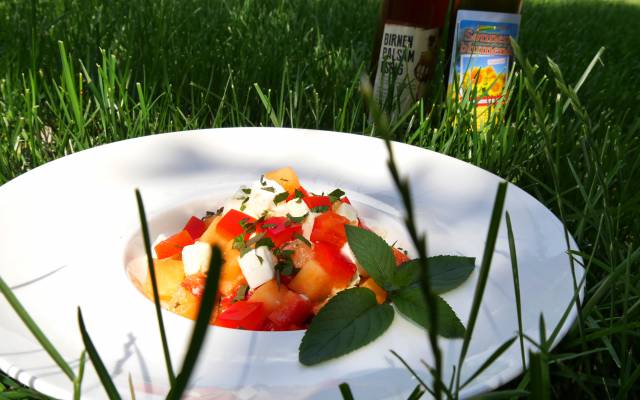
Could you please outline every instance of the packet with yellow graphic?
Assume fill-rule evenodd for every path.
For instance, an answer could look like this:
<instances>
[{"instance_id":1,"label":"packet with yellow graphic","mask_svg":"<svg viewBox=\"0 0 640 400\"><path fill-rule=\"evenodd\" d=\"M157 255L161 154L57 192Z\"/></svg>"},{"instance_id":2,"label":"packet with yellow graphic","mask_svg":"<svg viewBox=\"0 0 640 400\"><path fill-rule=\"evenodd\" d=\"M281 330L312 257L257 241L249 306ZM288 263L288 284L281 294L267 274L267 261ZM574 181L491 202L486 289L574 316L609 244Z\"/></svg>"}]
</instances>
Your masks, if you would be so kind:
<instances>
[{"instance_id":1,"label":"packet with yellow graphic","mask_svg":"<svg viewBox=\"0 0 640 400\"><path fill-rule=\"evenodd\" d=\"M477 100L476 116L478 128L486 124L490 115L495 115L500 107L504 102L504 91L510 69L513 62L513 50L509 38L517 38L520 24L520 14L459 10L457 14L453 43L451 67L449 74L449 92L453 94L456 89L460 100L467 98Z\"/></svg>"}]
</instances>

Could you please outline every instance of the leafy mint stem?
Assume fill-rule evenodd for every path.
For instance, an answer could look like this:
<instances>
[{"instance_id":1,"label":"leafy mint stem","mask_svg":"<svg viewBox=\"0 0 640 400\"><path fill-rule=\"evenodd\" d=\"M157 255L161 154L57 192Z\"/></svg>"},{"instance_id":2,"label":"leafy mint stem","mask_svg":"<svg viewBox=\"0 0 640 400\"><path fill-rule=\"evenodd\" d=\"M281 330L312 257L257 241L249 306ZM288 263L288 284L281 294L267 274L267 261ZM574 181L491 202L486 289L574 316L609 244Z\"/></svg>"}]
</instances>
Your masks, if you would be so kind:
<instances>
[{"instance_id":1,"label":"leafy mint stem","mask_svg":"<svg viewBox=\"0 0 640 400\"><path fill-rule=\"evenodd\" d=\"M373 90L369 79L365 77L361 81L360 88L365 101L370 111L379 135L383 137L389 154L388 167L395 185L401 196L406 213L405 222L412 241L417 251L421 271L420 286L429 310L430 326L428 333L431 348L434 355L434 397L439 400L442 396L442 355L437 341L438 323L438 311L436 295L432 291L427 259L426 237L418 232L415 224L413 207L408 180L401 178L395 160L390 138L391 134L388 121L373 99Z\"/></svg>"},{"instance_id":2,"label":"leafy mint stem","mask_svg":"<svg viewBox=\"0 0 640 400\"><path fill-rule=\"evenodd\" d=\"M135 192L141 224L148 267L149 275L151 279L155 307L161 338L166 366L170 384L173 387L175 383L175 376L168 347L166 332L164 326L156 279L155 268L151 251L151 244L149 234L148 224L146 218L145 210L140 191L136 188Z\"/></svg>"}]
</instances>

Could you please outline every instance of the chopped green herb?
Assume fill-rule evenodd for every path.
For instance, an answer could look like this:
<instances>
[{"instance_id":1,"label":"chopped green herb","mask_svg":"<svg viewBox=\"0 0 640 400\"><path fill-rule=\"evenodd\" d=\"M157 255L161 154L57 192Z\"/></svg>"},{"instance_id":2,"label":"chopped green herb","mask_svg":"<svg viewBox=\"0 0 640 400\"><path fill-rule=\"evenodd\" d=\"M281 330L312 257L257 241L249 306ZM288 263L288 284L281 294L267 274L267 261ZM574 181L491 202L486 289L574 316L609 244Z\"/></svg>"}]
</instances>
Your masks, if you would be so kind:
<instances>
[{"instance_id":1,"label":"chopped green herb","mask_svg":"<svg viewBox=\"0 0 640 400\"><path fill-rule=\"evenodd\" d=\"M251 189L249 188L242 188L241 191L246 194L247 194L247 195L251 193Z\"/></svg>"},{"instance_id":2,"label":"chopped green herb","mask_svg":"<svg viewBox=\"0 0 640 400\"><path fill-rule=\"evenodd\" d=\"M274 223L265 223L260 227L263 229L272 229L277 227L278 225Z\"/></svg>"},{"instance_id":3,"label":"chopped green herb","mask_svg":"<svg viewBox=\"0 0 640 400\"><path fill-rule=\"evenodd\" d=\"M270 187L263 187L260 189L273 193L275 193L275 189L274 188L269 186Z\"/></svg>"},{"instance_id":4,"label":"chopped green herb","mask_svg":"<svg viewBox=\"0 0 640 400\"><path fill-rule=\"evenodd\" d=\"M284 262L280 262L273 268L277 271L282 275L285 276L291 276L294 272L295 269L293 265L290 261L282 261Z\"/></svg>"},{"instance_id":5,"label":"chopped green herb","mask_svg":"<svg viewBox=\"0 0 640 400\"><path fill-rule=\"evenodd\" d=\"M309 247L312 247L312 243L303 236L295 232L294 237L301 241Z\"/></svg>"},{"instance_id":6,"label":"chopped green herb","mask_svg":"<svg viewBox=\"0 0 640 400\"><path fill-rule=\"evenodd\" d=\"M245 247L241 249L240 250L240 257L242 257L248 253L248 252L252 250L250 247Z\"/></svg>"},{"instance_id":7,"label":"chopped green herb","mask_svg":"<svg viewBox=\"0 0 640 400\"><path fill-rule=\"evenodd\" d=\"M281 202L285 201L289 197L289 193L286 191L284 191L275 196L274 200L273 201L276 205Z\"/></svg>"},{"instance_id":8,"label":"chopped green herb","mask_svg":"<svg viewBox=\"0 0 640 400\"><path fill-rule=\"evenodd\" d=\"M244 239L244 234L239 234L241 235L236 236L233 241L232 248L240 250L246 247L246 245Z\"/></svg>"},{"instance_id":9,"label":"chopped green herb","mask_svg":"<svg viewBox=\"0 0 640 400\"><path fill-rule=\"evenodd\" d=\"M305 214L301 216L297 217L291 216L288 212L286 216L288 220L289 221L293 223L301 223L308 215L308 213Z\"/></svg>"},{"instance_id":10,"label":"chopped green herb","mask_svg":"<svg viewBox=\"0 0 640 400\"><path fill-rule=\"evenodd\" d=\"M267 237L264 237L260 239L255 243L255 248L262 247L260 246L265 246L269 248L270 249L275 247L275 245L271 239Z\"/></svg>"},{"instance_id":11,"label":"chopped green herb","mask_svg":"<svg viewBox=\"0 0 640 400\"><path fill-rule=\"evenodd\" d=\"M260 179L260 183L262 186L266 186L266 182L264 176L265 175L261 175Z\"/></svg>"},{"instance_id":12,"label":"chopped green herb","mask_svg":"<svg viewBox=\"0 0 640 400\"><path fill-rule=\"evenodd\" d=\"M212 217L221 215L223 213L224 209L224 207L219 207L215 212L213 211L206 211L205 216L201 219L205 220L204 219Z\"/></svg>"},{"instance_id":13,"label":"chopped green herb","mask_svg":"<svg viewBox=\"0 0 640 400\"><path fill-rule=\"evenodd\" d=\"M345 192L340 189L336 189L330 193L328 194L329 198L332 203L336 201L340 200L341 197L345 195Z\"/></svg>"},{"instance_id":14,"label":"chopped green herb","mask_svg":"<svg viewBox=\"0 0 640 400\"><path fill-rule=\"evenodd\" d=\"M241 285L238 289L235 296L232 301L232 303L234 303L238 301L241 301L245 299L249 289L250 288L246 285Z\"/></svg>"},{"instance_id":15,"label":"chopped green herb","mask_svg":"<svg viewBox=\"0 0 640 400\"><path fill-rule=\"evenodd\" d=\"M263 257L259 256L256 254L256 256L258 259L260 263L261 264L262 264L264 260Z\"/></svg>"},{"instance_id":16,"label":"chopped green herb","mask_svg":"<svg viewBox=\"0 0 640 400\"><path fill-rule=\"evenodd\" d=\"M240 211L244 211L246 208L246 203L248 202L249 198L250 197L245 197L241 203L240 210Z\"/></svg>"},{"instance_id":17,"label":"chopped green herb","mask_svg":"<svg viewBox=\"0 0 640 400\"><path fill-rule=\"evenodd\" d=\"M329 210L329 207L327 206L318 206L310 209L311 212L319 213L323 213Z\"/></svg>"},{"instance_id":18,"label":"chopped green herb","mask_svg":"<svg viewBox=\"0 0 640 400\"><path fill-rule=\"evenodd\" d=\"M246 242L246 246L249 247L253 246L255 244L265 237L264 233L259 233L252 237Z\"/></svg>"}]
</instances>

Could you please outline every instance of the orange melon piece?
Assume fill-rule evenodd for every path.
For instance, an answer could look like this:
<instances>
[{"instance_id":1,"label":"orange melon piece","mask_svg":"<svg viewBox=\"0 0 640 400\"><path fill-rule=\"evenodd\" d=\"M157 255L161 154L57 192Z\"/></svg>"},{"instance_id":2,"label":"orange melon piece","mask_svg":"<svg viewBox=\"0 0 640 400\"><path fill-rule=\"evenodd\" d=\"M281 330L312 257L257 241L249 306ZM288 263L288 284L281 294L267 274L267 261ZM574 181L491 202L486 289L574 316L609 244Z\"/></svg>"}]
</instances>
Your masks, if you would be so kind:
<instances>
[{"instance_id":1,"label":"orange melon piece","mask_svg":"<svg viewBox=\"0 0 640 400\"><path fill-rule=\"evenodd\" d=\"M163 259L159 260L154 260L155 271L157 281L158 293L161 301L167 301L171 299L185 277L183 263L181 260L169 259ZM153 299L153 290L150 275L148 275L145 284L145 293L149 298Z\"/></svg>"},{"instance_id":2,"label":"orange melon piece","mask_svg":"<svg viewBox=\"0 0 640 400\"><path fill-rule=\"evenodd\" d=\"M289 288L298 293L306 295L312 302L322 301L331 294L333 287L333 281L330 275L314 260L309 260L293 279L289 284Z\"/></svg>"},{"instance_id":3,"label":"orange melon piece","mask_svg":"<svg viewBox=\"0 0 640 400\"><path fill-rule=\"evenodd\" d=\"M221 218L222 217L218 216L212 219L209 224L207 228L200 238L198 239L199 241L211 244L220 244L220 239L216 231L217 225Z\"/></svg>"},{"instance_id":4,"label":"orange melon piece","mask_svg":"<svg viewBox=\"0 0 640 400\"><path fill-rule=\"evenodd\" d=\"M292 195L294 195L296 189L300 187L300 185L298 177L294 170L290 167L284 167L264 174L265 178L275 181L278 183L287 191Z\"/></svg>"},{"instance_id":5,"label":"orange melon piece","mask_svg":"<svg viewBox=\"0 0 640 400\"><path fill-rule=\"evenodd\" d=\"M201 299L192 294L190 291L181 286L179 286L169 303L170 310L178 314L193 320L195 320L199 310Z\"/></svg>"},{"instance_id":6,"label":"orange melon piece","mask_svg":"<svg viewBox=\"0 0 640 400\"><path fill-rule=\"evenodd\" d=\"M373 291L376 297L376 299L377 303L382 304L386 300L387 296L387 292L376 283L372 278L367 278L361 285L360 283L360 287L364 287L369 289Z\"/></svg>"},{"instance_id":7,"label":"orange melon piece","mask_svg":"<svg viewBox=\"0 0 640 400\"><path fill-rule=\"evenodd\" d=\"M226 252L224 255L225 261L221 271L218 290L224 296L231 295L236 287L247 282L246 281L239 265L238 259L239 253L237 250L232 250L238 254L233 255L233 254L228 255ZM231 251L227 253L232 253Z\"/></svg>"},{"instance_id":8,"label":"orange melon piece","mask_svg":"<svg viewBox=\"0 0 640 400\"><path fill-rule=\"evenodd\" d=\"M288 292L291 292L282 284L279 288L275 279L267 282L257 288L248 300L250 302L261 302L263 303L267 314L269 314L278 308L283 302Z\"/></svg>"}]
</instances>

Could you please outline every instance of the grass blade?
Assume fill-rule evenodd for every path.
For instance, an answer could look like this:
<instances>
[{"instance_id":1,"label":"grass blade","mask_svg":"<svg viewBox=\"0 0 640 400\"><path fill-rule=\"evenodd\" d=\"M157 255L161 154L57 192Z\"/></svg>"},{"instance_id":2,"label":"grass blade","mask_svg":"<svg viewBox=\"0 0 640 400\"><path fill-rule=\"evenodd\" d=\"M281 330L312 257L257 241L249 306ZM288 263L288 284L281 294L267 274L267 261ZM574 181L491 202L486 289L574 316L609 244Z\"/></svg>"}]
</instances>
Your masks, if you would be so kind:
<instances>
[{"instance_id":1,"label":"grass blade","mask_svg":"<svg viewBox=\"0 0 640 400\"><path fill-rule=\"evenodd\" d=\"M429 387L422 379L412 368L400 355L393 350L389 350L404 366L411 374L420 384L421 386L433 396L435 397L435 392L431 389Z\"/></svg>"},{"instance_id":2,"label":"grass blade","mask_svg":"<svg viewBox=\"0 0 640 400\"><path fill-rule=\"evenodd\" d=\"M354 398L351 390L348 384L349 383L344 382L339 385L339 387L343 400L354 400Z\"/></svg>"},{"instance_id":3,"label":"grass blade","mask_svg":"<svg viewBox=\"0 0 640 400\"><path fill-rule=\"evenodd\" d=\"M73 396L74 400L81 400L81 384L84 376L84 372L86 361L87 352L83 350L80 357L78 373L73 383L74 389L74 394Z\"/></svg>"},{"instance_id":4,"label":"grass blade","mask_svg":"<svg viewBox=\"0 0 640 400\"><path fill-rule=\"evenodd\" d=\"M49 340L44 333L38 326L26 310L19 301L11 289L0 276L0 290L18 316L26 326L43 348L69 379L73 382L75 378L74 372L66 361Z\"/></svg>"},{"instance_id":5,"label":"grass blade","mask_svg":"<svg viewBox=\"0 0 640 400\"><path fill-rule=\"evenodd\" d=\"M498 186L485 246L477 284L475 290L468 323L467 322L466 330L459 359L456 380L456 392L459 392L462 366L468 350L475 325L479 312L490 269L492 259L501 219L506 195L507 186L507 182L501 182Z\"/></svg>"},{"instance_id":6,"label":"grass blade","mask_svg":"<svg viewBox=\"0 0 640 400\"><path fill-rule=\"evenodd\" d=\"M474 400L483 400L504 399L514 399L522 397L527 397L531 394L527 391L519 389L513 389L511 390L506 390L496 391L484 394L479 395L472 398Z\"/></svg>"},{"instance_id":7,"label":"grass blade","mask_svg":"<svg viewBox=\"0 0 640 400\"><path fill-rule=\"evenodd\" d=\"M509 250L510 254L513 278L517 317L518 321L518 334L520 347L522 366L524 371L526 367L523 333L522 313L519 281L519 277L517 255L515 245L515 241L510 216L509 212L506 212L506 221L508 234Z\"/></svg>"},{"instance_id":8,"label":"grass blade","mask_svg":"<svg viewBox=\"0 0 640 400\"><path fill-rule=\"evenodd\" d=\"M509 348L518 337L513 337L505 342L495 350L479 368L461 385L461 388L465 387L469 383L472 381L479 375L487 368L492 365L493 362Z\"/></svg>"},{"instance_id":9,"label":"grass blade","mask_svg":"<svg viewBox=\"0 0 640 400\"><path fill-rule=\"evenodd\" d=\"M531 380L529 386L531 389L531 393L530 398L538 400L549 400L551 396L550 382L548 364L543 353L539 353L530 351L529 354Z\"/></svg>"},{"instance_id":10,"label":"grass blade","mask_svg":"<svg viewBox=\"0 0 640 400\"><path fill-rule=\"evenodd\" d=\"M217 246L212 246L212 253L203 296L187 352L184 359L181 370L177 376L175 384L167 395L167 400L180 399L187 385L194 368L208 328L210 320L215 304L215 302L222 263L222 256L220 250Z\"/></svg>"},{"instance_id":11,"label":"grass blade","mask_svg":"<svg viewBox=\"0 0 640 400\"><path fill-rule=\"evenodd\" d=\"M151 280L153 292L153 297L161 338L166 367L170 385L173 387L175 383L175 377L170 354L165 330L163 320L160 302L157 285L157 280L155 272L155 267L151 251L151 245L147 220L143 202L140 191L136 188L135 192L142 230L144 242L145 251L147 258L148 269Z\"/></svg>"},{"instance_id":12,"label":"grass blade","mask_svg":"<svg viewBox=\"0 0 640 400\"><path fill-rule=\"evenodd\" d=\"M94 345L86 329L82 315L81 309L78 306L78 322L83 342L86 350L107 395L112 400L119 400L121 398L111 378Z\"/></svg>"},{"instance_id":13,"label":"grass blade","mask_svg":"<svg viewBox=\"0 0 640 400\"><path fill-rule=\"evenodd\" d=\"M426 391L422 390L420 385L417 385L414 389L410 394L407 399L408 400L418 400L423 397L423 396L425 392Z\"/></svg>"}]
</instances>

